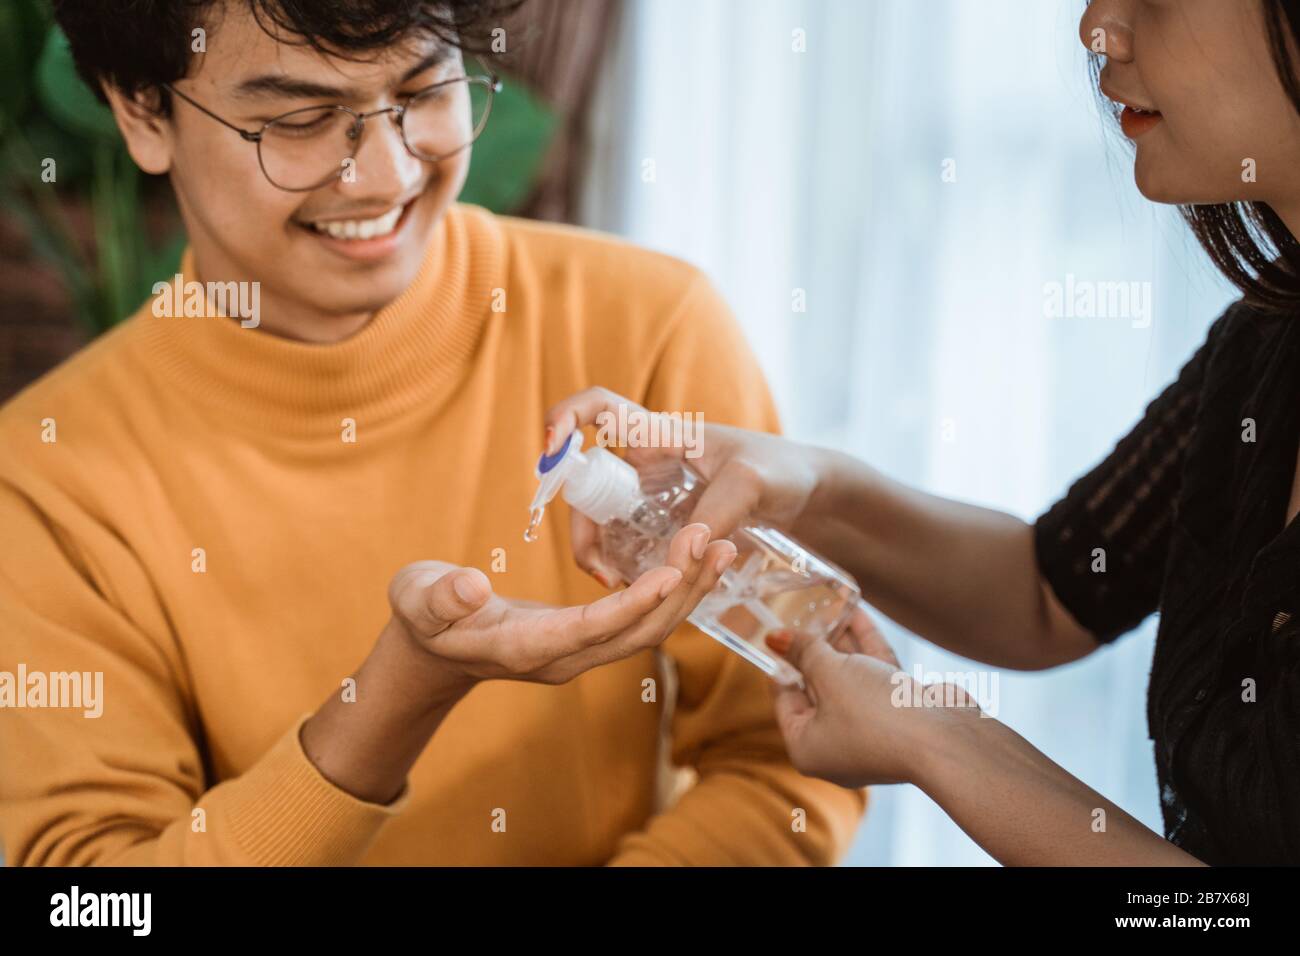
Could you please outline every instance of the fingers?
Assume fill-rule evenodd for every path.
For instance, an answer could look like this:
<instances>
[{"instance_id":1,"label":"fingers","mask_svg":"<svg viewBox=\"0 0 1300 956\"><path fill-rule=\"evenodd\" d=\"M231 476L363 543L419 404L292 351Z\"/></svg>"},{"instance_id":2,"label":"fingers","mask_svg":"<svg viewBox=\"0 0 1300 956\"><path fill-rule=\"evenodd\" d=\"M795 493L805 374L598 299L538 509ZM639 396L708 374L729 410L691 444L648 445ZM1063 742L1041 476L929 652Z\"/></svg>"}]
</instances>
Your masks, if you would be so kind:
<instances>
[{"instance_id":1,"label":"fingers","mask_svg":"<svg viewBox=\"0 0 1300 956\"><path fill-rule=\"evenodd\" d=\"M761 480L749 467L733 459L728 461L711 480L696 506L691 519L709 526L713 531L714 536L720 538L729 536L750 516L758 509L763 491Z\"/></svg>"},{"instance_id":2,"label":"fingers","mask_svg":"<svg viewBox=\"0 0 1300 956\"><path fill-rule=\"evenodd\" d=\"M566 680L589 669L610 663L659 645L686 619L706 594L716 586L721 576L734 560L736 554L734 545L728 541L708 543L700 559L690 558L690 581L684 574L668 598L634 625L607 641L587 648L558 663ZM694 535L682 538L684 545L694 541ZM707 529L703 529L702 539L707 539Z\"/></svg>"},{"instance_id":3,"label":"fingers","mask_svg":"<svg viewBox=\"0 0 1300 956\"><path fill-rule=\"evenodd\" d=\"M734 543L726 538L708 543L701 559L698 563L695 578L679 587L681 593L680 602L674 611L676 619L672 624L673 628L692 613L706 596L717 587L724 573L735 563L738 554Z\"/></svg>"},{"instance_id":4,"label":"fingers","mask_svg":"<svg viewBox=\"0 0 1300 956\"><path fill-rule=\"evenodd\" d=\"M583 427L596 423L597 418L602 412L617 415L621 405L629 413L649 414L642 406L607 389L595 386L563 400L550 408L544 417L546 454L552 454L558 450L573 432Z\"/></svg>"},{"instance_id":5,"label":"fingers","mask_svg":"<svg viewBox=\"0 0 1300 956\"><path fill-rule=\"evenodd\" d=\"M527 608L498 601L493 611L476 624L446 629L433 644L441 657L478 668L479 677L525 677L543 672L557 663L621 634L660 604L677 586L682 575L678 569L661 567L645 573L627 588L587 605L562 608Z\"/></svg>"},{"instance_id":6,"label":"fingers","mask_svg":"<svg viewBox=\"0 0 1300 956\"><path fill-rule=\"evenodd\" d=\"M815 713L815 705L803 689L795 685L772 683L773 704L776 717L783 734L788 743L792 736L792 732L799 724L808 719Z\"/></svg>"},{"instance_id":7,"label":"fingers","mask_svg":"<svg viewBox=\"0 0 1300 956\"><path fill-rule=\"evenodd\" d=\"M735 545L729 541L708 542L709 529L701 525L689 525L678 532L671 542L666 566L680 568L683 575L676 588L665 601L627 630L609 641L601 650L599 663L605 663L660 644L684 621L706 595L716 587L721 576L736 559Z\"/></svg>"},{"instance_id":8,"label":"fingers","mask_svg":"<svg viewBox=\"0 0 1300 956\"><path fill-rule=\"evenodd\" d=\"M709 528L698 524L680 530L670 543L667 564L645 573L625 589L585 606L539 610L511 607L476 631L450 630L439 638L438 652L452 659L478 663L487 655L495 660L494 676L527 676L555 683L566 681L590 668L615 661L661 643L717 584L720 577L735 559L736 549L731 541L709 542Z\"/></svg>"},{"instance_id":9,"label":"fingers","mask_svg":"<svg viewBox=\"0 0 1300 956\"><path fill-rule=\"evenodd\" d=\"M876 625L862 602L857 602L844 626L831 637L831 646L843 653L870 653L869 648L874 646L870 634L876 630Z\"/></svg>"},{"instance_id":10,"label":"fingers","mask_svg":"<svg viewBox=\"0 0 1300 956\"><path fill-rule=\"evenodd\" d=\"M710 542L711 531L708 525L693 523L681 529L670 542L666 565L682 569L683 578L676 591L647 623L670 630L691 613L702 598L716 586L721 576L734 560L736 555L735 544L726 540Z\"/></svg>"},{"instance_id":11,"label":"fingers","mask_svg":"<svg viewBox=\"0 0 1300 956\"><path fill-rule=\"evenodd\" d=\"M427 637L439 634L451 624L473 613L484 605L493 592L485 574L475 568L459 568L439 561L413 563L397 573L390 588L390 601L395 611L418 633Z\"/></svg>"},{"instance_id":12,"label":"fingers","mask_svg":"<svg viewBox=\"0 0 1300 956\"><path fill-rule=\"evenodd\" d=\"M844 654L860 653L859 646L850 625L847 624L830 638L831 647Z\"/></svg>"},{"instance_id":13,"label":"fingers","mask_svg":"<svg viewBox=\"0 0 1300 956\"><path fill-rule=\"evenodd\" d=\"M624 458L635 466L643 466L653 461L681 460L687 456L689 447L696 447L696 442L690 440L691 433L681 417L650 411L633 401L603 388L595 387L567 398L546 412L544 447L546 454L553 454L563 447L576 430L595 424L603 428L617 423L617 439L612 441L598 433L597 445L617 444L625 448Z\"/></svg>"},{"instance_id":14,"label":"fingers","mask_svg":"<svg viewBox=\"0 0 1300 956\"><path fill-rule=\"evenodd\" d=\"M601 547L599 527L588 518L575 509L570 509L571 537L571 544L575 561L581 569L594 577L607 589L613 589L620 581L622 576L605 564L603 552Z\"/></svg>"},{"instance_id":15,"label":"fingers","mask_svg":"<svg viewBox=\"0 0 1300 956\"><path fill-rule=\"evenodd\" d=\"M662 606L678 587L683 573L674 567L658 567L642 575L627 588L601 598L592 604L544 612L538 623L542 624L537 635L538 650L547 657L555 659L584 650L592 645L605 642L629 629Z\"/></svg>"},{"instance_id":16,"label":"fingers","mask_svg":"<svg viewBox=\"0 0 1300 956\"><path fill-rule=\"evenodd\" d=\"M816 683L842 660L844 655L831 646L830 641L799 631L779 631L768 635L766 641L769 647L782 656L812 684Z\"/></svg>"},{"instance_id":17,"label":"fingers","mask_svg":"<svg viewBox=\"0 0 1300 956\"><path fill-rule=\"evenodd\" d=\"M849 650L882 660L897 668L901 666L892 648L886 640L866 606L859 601L844 633L844 639L850 645Z\"/></svg>"}]
</instances>

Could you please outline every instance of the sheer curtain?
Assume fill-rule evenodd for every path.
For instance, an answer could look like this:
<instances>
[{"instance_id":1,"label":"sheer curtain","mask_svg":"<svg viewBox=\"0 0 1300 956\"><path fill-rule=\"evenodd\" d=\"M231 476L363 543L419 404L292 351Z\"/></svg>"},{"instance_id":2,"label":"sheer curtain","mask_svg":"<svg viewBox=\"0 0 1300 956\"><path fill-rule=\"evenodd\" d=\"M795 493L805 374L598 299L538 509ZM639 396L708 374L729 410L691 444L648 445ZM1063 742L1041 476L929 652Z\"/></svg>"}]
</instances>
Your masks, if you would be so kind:
<instances>
[{"instance_id":1,"label":"sheer curtain","mask_svg":"<svg viewBox=\"0 0 1300 956\"><path fill-rule=\"evenodd\" d=\"M730 300L769 377L790 435L848 450L914 486L1033 518L1111 448L1204 337L1205 329L1231 298L1171 209L1153 207L1135 192L1125 145L1103 132L1076 32L1082 5L1019 0L628 0L594 107L594 146L582 204L584 222L688 259L707 271ZM998 673L998 716L1054 759L1156 830L1161 825L1143 704L1155 629L1153 622L1085 661L1045 674ZM881 788L847 863L938 865L992 861L914 788ZM981 668L889 627L905 669L965 672Z\"/></svg>"}]
</instances>

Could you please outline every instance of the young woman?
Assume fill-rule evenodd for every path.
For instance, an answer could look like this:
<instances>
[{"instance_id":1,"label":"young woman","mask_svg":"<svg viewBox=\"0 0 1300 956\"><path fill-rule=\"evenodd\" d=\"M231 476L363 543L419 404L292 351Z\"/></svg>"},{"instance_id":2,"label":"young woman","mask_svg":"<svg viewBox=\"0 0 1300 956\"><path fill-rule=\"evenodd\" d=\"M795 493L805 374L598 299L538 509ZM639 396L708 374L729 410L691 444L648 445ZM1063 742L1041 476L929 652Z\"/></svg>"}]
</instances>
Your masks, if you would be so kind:
<instances>
[{"instance_id":1,"label":"young woman","mask_svg":"<svg viewBox=\"0 0 1300 956\"><path fill-rule=\"evenodd\" d=\"M959 706L897 707L898 663L863 613L839 647L784 633L768 641L804 673L808 691L778 690L778 717L796 767L848 786L907 781L920 787L995 858L1006 864L1191 864L1300 863L1300 534L1297 459L1300 441L1300 167L1300 87L1295 60L1300 33L1300 0L1092 0L1080 24L1081 39L1097 57L1099 84L1136 148L1136 184L1151 200L1179 204L1204 247L1245 295L1214 324L1206 342L1113 452L1031 527L1015 518L906 489L843 455L741 430L709 427L697 467L712 482L694 517L722 536L748 515L789 528L800 540L851 570L874 605L917 634L959 654L1000 667L1043 669L1079 659L1161 611L1148 707L1165 825L1164 840L1058 766L952 688ZM548 415L550 447L624 400L597 389L566 400ZM593 527L575 518L574 547L580 565L602 572ZM673 452L637 448L636 459Z\"/></svg>"}]
</instances>

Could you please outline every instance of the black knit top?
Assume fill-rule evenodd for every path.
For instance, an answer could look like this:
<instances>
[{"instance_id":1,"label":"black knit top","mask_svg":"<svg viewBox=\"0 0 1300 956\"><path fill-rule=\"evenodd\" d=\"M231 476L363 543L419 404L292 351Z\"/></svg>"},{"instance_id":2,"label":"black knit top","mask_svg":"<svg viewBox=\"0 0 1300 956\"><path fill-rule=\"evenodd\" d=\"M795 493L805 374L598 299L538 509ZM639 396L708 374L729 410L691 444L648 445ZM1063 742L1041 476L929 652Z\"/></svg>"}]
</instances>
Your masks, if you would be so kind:
<instances>
[{"instance_id":1,"label":"black knit top","mask_svg":"<svg viewBox=\"0 0 1300 956\"><path fill-rule=\"evenodd\" d=\"M1215 322L1205 343L1113 452L1036 522L1035 536L1038 565L1066 609L1102 642L1112 641L1158 609L1160 618L1148 696L1148 728L1153 740L1166 837L1207 864L1300 863L1300 519L1286 526L1286 511L1300 444L1300 317L1266 316L1237 303Z\"/></svg>"}]
</instances>

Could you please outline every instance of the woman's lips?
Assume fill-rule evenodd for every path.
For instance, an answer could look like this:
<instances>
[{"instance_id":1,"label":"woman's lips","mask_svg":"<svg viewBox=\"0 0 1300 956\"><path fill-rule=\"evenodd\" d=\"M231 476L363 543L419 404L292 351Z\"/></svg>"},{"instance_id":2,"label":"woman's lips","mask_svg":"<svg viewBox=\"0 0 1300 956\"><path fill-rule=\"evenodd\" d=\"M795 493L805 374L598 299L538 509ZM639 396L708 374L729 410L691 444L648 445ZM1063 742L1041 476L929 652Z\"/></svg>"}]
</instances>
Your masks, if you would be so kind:
<instances>
[{"instance_id":1,"label":"woman's lips","mask_svg":"<svg viewBox=\"0 0 1300 956\"><path fill-rule=\"evenodd\" d=\"M1138 107L1131 101L1136 98L1119 92L1112 88L1109 78L1104 71L1099 80L1100 93L1107 98L1123 108L1119 118L1122 132L1131 139L1135 139L1154 128L1163 118L1159 110Z\"/></svg>"},{"instance_id":2,"label":"woman's lips","mask_svg":"<svg viewBox=\"0 0 1300 956\"><path fill-rule=\"evenodd\" d=\"M1120 124L1124 135L1131 139L1135 139L1152 129L1164 119L1159 111L1146 111L1129 106L1125 106L1120 117Z\"/></svg>"}]
</instances>

